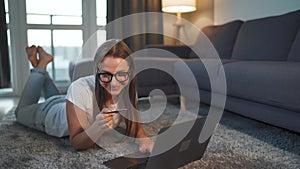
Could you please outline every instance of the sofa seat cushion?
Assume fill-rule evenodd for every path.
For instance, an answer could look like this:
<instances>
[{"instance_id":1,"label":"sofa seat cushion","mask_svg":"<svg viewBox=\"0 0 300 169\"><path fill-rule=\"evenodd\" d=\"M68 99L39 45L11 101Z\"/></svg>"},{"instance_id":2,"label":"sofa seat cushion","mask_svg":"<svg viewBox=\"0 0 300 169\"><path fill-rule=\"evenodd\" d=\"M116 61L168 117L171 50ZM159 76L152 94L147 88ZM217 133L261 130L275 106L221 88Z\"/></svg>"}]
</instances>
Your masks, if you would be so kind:
<instances>
[{"instance_id":1,"label":"sofa seat cushion","mask_svg":"<svg viewBox=\"0 0 300 169\"><path fill-rule=\"evenodd\" d=\"M227 59L222 59L221 62L215 59L188 59L190 60L185 60L185 62L176 62L174 65L174 74L175 78L179 80L180 85L186 86L187 87L191 87L195 89L195 91L199 89L209 91L211 91L211 81L215 83L218 78L217 76L218 76L221 66L228 63L233 62L235 61ZM209 69L212 75L212 76L210 80L208 73L207 68ZM196 87L194 81L192 81L192 78L195 78L196 82ZM189 71L191 71L193 75L190 75ZM207 67L204 66L207 65Z\"/></svg>"},{"instance_id":2,"label":"sofa seat cushion","mask_svg":"<svg viewBox=\"0 0 300 169\"><path fill-rule=\"evenodd\" d=\"M283 62L261 61L242 61L240 62L231 62L224 65L224 69L226 74L227 84L227 94L230 96L256 102L287 109L300 112L300 89L299 91L300 83L300 62Z\"/></svg>"},{"instance_id":3,"label":"sofa seat cushion","mask_svg":"<svg viewBox=\"0 0 300 169\"><path fill-rule=\"evenodd\" d=\"M230 59L232 55L232 51L235 43L236 37L240 28L241 24L242 26L243 21L237 20L235 21L229 22L222 25L215 25L204 27L202 30L205 35L204 37L201 33L198 37L193 47L196 52L191 52L190 57L193 58L200 58L196 55L198 54L202 56L199 57L203 58L207 58L211 57L209 52L205 52L207 48L207 44L202 44L209 42L206 38L207 35L207 37L211 43L218 53L220 58L223 59Z\"/></svg>"},{"instance_id":4,"label":"sofa seat cushion","mask_svg":"<svg viewBox=\"0 0 300 169\"><path fill-rule=\"evenodd\" d=\"M300 27L295 38L292 46L288 57L288 61L295 61L300 62Z\"/></svg>"},{"instance_id":5,"label":"sofa seat cushion","mask_svg":"<svg viewBox=\"0 0 300 169\"><path fill-rule=\"evenodd\" d=\"M286 61L291 47L294 39L298 30L300 22L300 10L288 13L283 15L264 18L247 21L242 25L238 34L237 38L233 52L232 59L245 60L275 61Z\"/></svg>"},{"instance_id":6,"label":"sofa seat cushion","mask_svg":"<svg viewBox=\"0 0 300 169\"><path fill-rule=\"evenodd\" d=\"M137 75L137 79L139 87L140 86L157 86L174 84L174 81L172 77L173 70L173 66L176 61L178 61L179 60L175 58L145 57L133 57L134 62Z\"/></svg>"}]
</instances>

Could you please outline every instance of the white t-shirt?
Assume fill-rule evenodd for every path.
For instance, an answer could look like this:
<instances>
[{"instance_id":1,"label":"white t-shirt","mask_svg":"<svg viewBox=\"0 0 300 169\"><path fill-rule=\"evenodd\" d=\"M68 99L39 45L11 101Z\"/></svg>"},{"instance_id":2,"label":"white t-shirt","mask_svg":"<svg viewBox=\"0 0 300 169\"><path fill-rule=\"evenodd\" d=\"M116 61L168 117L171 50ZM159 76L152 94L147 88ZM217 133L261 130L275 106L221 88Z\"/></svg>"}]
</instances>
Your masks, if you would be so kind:
<instances>
[{"instance_id":1,"label":"white t-shirt","mask_svg":"<svg viewBox=\"0 0 300 169\"><path fill-rule=\"evenodd\" d=\"M54 101L50 101L51 107L48 112L45 119L45 130L47 134L54 136L60 137L69 135L68 131L68 127L66 113L66 100L71 102L78 107L87 113L88 121L88 125L82 125L84 129L89 126L95 121L95 117L100 113L100 111L96 102L95 91L95 78L92 74L91 76L82 77L73 82L69 87L66 96L62 97L56 96L50 99ZM116 104L111 106L117 106L117 102ZM72 112L75 114L77 112Z\"/></svg>"},{"instance_id":2,"label":"white t-shirt","mask_svg":"<svg viewBox=\"0 0 300 169\"><path fill-rule=\"evenodd\" d=\"M83 127L87 127L94 122L96 115L100 113L100 111L96 102L95 91L95 79L94 74L90 76L82 77L75 81L69 86L68 91L66 97L66 99L84 111L87 112L88 120L89 124L87 126L83 126Z\"/></svg>"}]
</instances>

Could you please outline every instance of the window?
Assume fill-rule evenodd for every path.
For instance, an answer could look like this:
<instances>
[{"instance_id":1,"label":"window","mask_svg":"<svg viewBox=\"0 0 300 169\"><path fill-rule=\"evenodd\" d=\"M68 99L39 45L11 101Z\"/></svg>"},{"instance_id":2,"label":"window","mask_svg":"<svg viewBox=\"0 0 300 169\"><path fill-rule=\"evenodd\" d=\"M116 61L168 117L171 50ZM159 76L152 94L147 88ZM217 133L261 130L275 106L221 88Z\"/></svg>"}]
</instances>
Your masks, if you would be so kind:
<instances>
[{"instance_id":1,"label":"window","mask_svg":"<svg viewBox=\"0 0 300 169\"><path fill-rule=\"evenodd\" d=\"M13 0L14 1L5 0L6 15L8 26L8 39L10 39L11 43L15 44L15 48L10 49L12 59L11 59L13 78L13 91L19 95L27 78L28 67L21 65L27 60L24 57L24 61L16 58L25 53L19 48L24 48L33 44L42 46L46 51L54 56L54 61L47 68L50 75L54 80L57 83L66 87L70 82L68 71L69 62L85 56L81 55L82 46L97 29L97 41L98 45L106 40L106 33L105 29L106 21L106 0L27 0L23 1Z\"/></svg>"},{"instance_id":2,"label":"window","mask_svg":"<svg viewBox=\"0 0 300 169\"><path fill-rule=\"evenodd\" d=\"M106 33L105 26L107 22L107 16L106 18L107 12L107 7L106 9L107 3L107 1L105 0L96 0L96 4L97 22L98 27L97 36L97 40L98 38L97 44L98 46L106 40ZM105 8L102 7L105 6Z\"/></svg>"},{"instance_id":3,"label":"window","mask_svg":"<svg viewBox=\"0 0 300 169\"><path fill-rule=\"evenodd\" d=\"M54 60L51 65L47 67L48 71L50 75L54 80L58 82L65 81L69 81L68 72L68 66L70 61L77 57L80 53L81 48L83 44L83 39L82 28L78 27L75 27L75 25L82 25L82 0L42 0L44 1L36 0L26 0L26 22L30 27L27 32L28 45L34 45L32 44L43 46L47 52L52 54L54 56ZM71 3L73 7L68 7ZM65 27L58 27L63 26Z\"/></svg>"},{"instance_id":4,"label":"window","mask_svg":"<svg viewBox=\"0 0 300 169\"><path fill-rule=\"evenodd\" d=\"M5 5L6 17L6 23L9 24L9 11L8 4L8 0L6 0L4 1ZM10 30L8 26L7 33L8 43L9 51L11 51L10 48L11 47L10 42ZM11 54L8 55L11 57Z\"/></svg>"},{"instance_id":5,"label":"window","mask_svg":"<svg viewBox=\"0 0 300 169\"><path fill-rule=\"evenodd\" d=\"M105 0L98 0L96 1L97 11L97 25L102 26L106 25L107 21L106 17L107 13L107 9L102 7L105 6L106 8L107 4L107 1Z\"/></svg>"},{"instance_id":6,"label":"window","mask_svg":"<svg viewBox=\"0 0 300 169\"><path fill-rule=\"evenodd\" d=\"M42 0L44 1L38 0L26 0L27 23L30 24L51 24L72 25L81 25L82 23L82 5L81 0Z\"/></svg>"},{"instance_id":7,"label":"window","mask_svg":"<svg viewBox=\"0 0 300 169\"><path fill-rule=\"evenodd\" d=\"M9 11L8 4L8 0L6 0L4 1L5 5L6 17L6 22L9 23L9 13L8 9Z\"/></svg>"}]
</instances>

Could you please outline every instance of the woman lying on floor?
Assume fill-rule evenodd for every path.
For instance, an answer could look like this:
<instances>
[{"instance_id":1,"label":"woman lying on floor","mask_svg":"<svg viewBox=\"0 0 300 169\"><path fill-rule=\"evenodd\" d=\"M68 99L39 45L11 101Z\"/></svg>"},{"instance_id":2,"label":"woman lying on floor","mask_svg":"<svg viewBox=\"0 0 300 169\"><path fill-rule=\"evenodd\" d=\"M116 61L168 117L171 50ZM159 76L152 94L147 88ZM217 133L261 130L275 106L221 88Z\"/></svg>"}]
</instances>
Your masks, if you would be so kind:
<instances>
[{"instance_id":1,"label":"woman lying on floor","mask_svg":"<svg viewBox=\"0 0 300 169\"><path fill-rule=\"evenodd\" d=\"M133 61L130 55L131 52L127 45L121 40L112 39L105 42L98 49L94 58L94 75L81 78L73 82L68 89L66 96L60 94L46 70L47 65L53 60L53 56L44 51L42 47L31 46L26 48L28 58L33 67L30 74L23 91L15 113L18 122L26 126L45 132L50 135L60 137L69 135L71 145L78 150L86 149L94 146L96 141L105 133L113 129L121 124L121 122L125 122L126 126L125 135L131 137L144 139L138 139L139 149L142 152L148 152L152 151L153 145L153 141L147 137L139 121L139 114L137 106L136 81L134 77L134 72ZM112 110L120 108L127 108L125 117L121 115L117 112L113 113L108 113ZM42 90L46 101L38 103Z\"/></svg>"}]
</instances>

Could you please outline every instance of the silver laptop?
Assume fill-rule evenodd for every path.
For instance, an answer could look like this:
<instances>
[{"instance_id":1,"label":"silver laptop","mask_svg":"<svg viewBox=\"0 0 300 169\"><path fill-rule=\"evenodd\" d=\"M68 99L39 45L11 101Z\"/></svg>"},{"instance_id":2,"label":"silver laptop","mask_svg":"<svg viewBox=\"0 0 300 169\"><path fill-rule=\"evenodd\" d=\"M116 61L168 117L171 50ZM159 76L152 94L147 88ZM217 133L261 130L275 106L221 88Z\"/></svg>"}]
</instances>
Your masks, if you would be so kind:
<instances>
[{"instance_id":1,"label":"silver laptop","mask_svg":"<svg viewBox=\"0 0 300 169\"><path fill-rule=\"evenodd\" d=\"M196 160L201 159L207 147L210 138L203 143L199 143L198 141L200 133L205 122L206 117L199 117L194 121L188 121L178 124L171 126L177 131L177 134L188 126L194 123L193 127L189 130L188 134L178 143L173 147L167 151L163 153L157 155L146 157L143 153L144 158L138 158L120 157L104 162L107 167L114 169L125 169L123 168L132 169L171 169L180 167L185 165ZM161 145L166 144L167 139L161 139L159 136L155 142L155 144L152 153L155 154L161 150ZM158 134L165 132L169 127L167 127L159 130ZM142 157L137 154L135 157Z\"/></svg>"}]
</instances>

